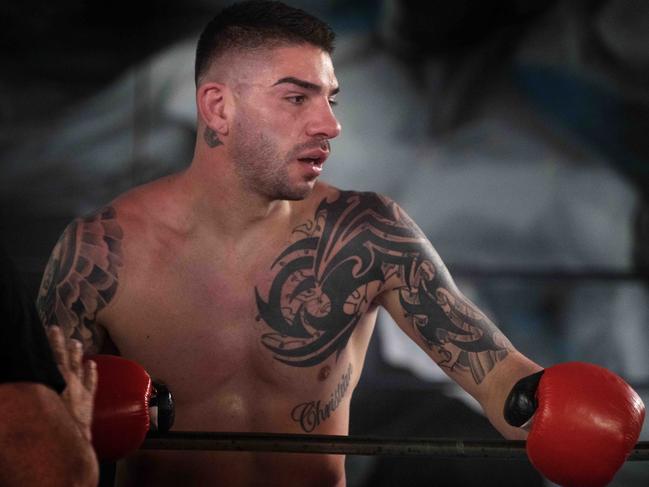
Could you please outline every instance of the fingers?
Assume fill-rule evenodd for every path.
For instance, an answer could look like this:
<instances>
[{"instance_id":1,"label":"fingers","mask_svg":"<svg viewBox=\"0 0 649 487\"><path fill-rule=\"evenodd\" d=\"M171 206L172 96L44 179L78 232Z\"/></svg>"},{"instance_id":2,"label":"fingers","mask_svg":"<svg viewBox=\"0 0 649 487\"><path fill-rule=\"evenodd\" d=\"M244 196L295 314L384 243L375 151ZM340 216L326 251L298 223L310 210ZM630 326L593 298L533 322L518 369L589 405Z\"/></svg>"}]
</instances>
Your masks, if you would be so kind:
<instances>
[{"instance_id":1,"label":"fingers","mask_svg":"<svg viewBox=\"0 0 649 487\"><path fill-rule=\"evenodd\" d=\"M76 339L70 339L67 344L60 326L50 326L47 331L48 338L52 351L54 359L62 375L67 378L71 374L75 375L83 383L85 388L93 393L96 387L97 377L96 364L91 361L83 362L83 348L81 342Z\"/></svg>"},{"instance_id":2,"label":"fingers","mask_svg":"<svg viewBox=\"0 0 649 487\"><path fill-rule=\"evenodd\" d=\"M88 392L94 396L96 390L98 377L96 364L93 360L88 360L84 362L83 379L83 383L84 387Z\"/></svg>"},{"instance_id":3,"label":"fingers","mask_svg":"<svg viewBox=\"0 0 649 487\"><path fill-rule=\"evenodd\" d=\"M61 371L67 370L69 368L68 355L66 348L65 338L61 329L59 326L50 326L47 331L48 338L53 355L55 361Z\"/></svg>"},{"instance_id":4,"label":"fingers","mask_svg":"<svg viewBox=\"0 0 649 487\"><path fill-rule=\"evenodd\" d=\"M82 346L80 341L75 339L71 339L67 344L68 352L68 359L69 367L71 372L78 376L81 372L82 357L83 353Z\"/></svg>"}]
</instances>

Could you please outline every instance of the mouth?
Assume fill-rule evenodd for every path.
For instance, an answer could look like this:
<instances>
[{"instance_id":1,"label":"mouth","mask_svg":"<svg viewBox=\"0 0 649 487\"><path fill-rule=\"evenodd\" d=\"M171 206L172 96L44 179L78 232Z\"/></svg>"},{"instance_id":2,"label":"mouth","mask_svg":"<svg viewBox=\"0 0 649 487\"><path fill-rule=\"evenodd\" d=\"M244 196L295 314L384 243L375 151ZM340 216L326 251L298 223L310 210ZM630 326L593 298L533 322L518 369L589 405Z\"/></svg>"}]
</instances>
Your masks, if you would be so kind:
<instances>
[{"instance_id":1,"label":"mouth","mask_svg":"<svg viewBox=\"0 0 649 487\"><path fill-rule=\"evenodd\" d=\"M330 142L326 140L320 142L316 145L310 144L300 147L301 151L297 153L296 159L305 170L309 173L311 177L317 177L322 171L324 163L329 156L331 151Z\"/></svg>"},{"instance_id":2,"label":"mouth","mask_svg":"<svg viewBox=\"0 0 649 487\"><path fill-rule=\"evenodd\" d=\"M319 167L321 168L324 162L325 158L326 157L301 157L303 158L298 158L298 161L302 163L308 164L314 167Z\"/></svg>"},{"instance_id":3,"label":"mouth","mask_svg":"<svg viewBox=\"0 0 649 487\"><path fill-rule=\"evenodd\" d=\"M326 159L328 158L329 152L328 150L319 149L313 150L302 154L296 159L300 162L312 166L312 167L321 169Z\"/></svg>"}]
</instances>

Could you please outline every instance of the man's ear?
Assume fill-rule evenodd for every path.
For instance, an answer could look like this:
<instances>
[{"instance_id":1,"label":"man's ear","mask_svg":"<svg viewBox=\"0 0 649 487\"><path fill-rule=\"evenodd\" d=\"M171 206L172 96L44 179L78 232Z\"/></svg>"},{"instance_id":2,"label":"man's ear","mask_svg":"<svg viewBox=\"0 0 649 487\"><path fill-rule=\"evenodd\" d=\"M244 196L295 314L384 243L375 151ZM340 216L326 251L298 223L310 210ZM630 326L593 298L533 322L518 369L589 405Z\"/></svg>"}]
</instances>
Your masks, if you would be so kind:
<instances>
[{"instance_id":1,"label":"man's ear","mask_svg":"<svg viewBox=\"0 0 649 487\"><path fill-rule=\"evenodd\" d=\"M221 135L227 135L228 131L228 119L225 108L227 95L226 96L227 89L224 84L213 82L207 82L200 85L197 90L197 106L200 118L205 125Z\"/></svg>"}]
</instances>

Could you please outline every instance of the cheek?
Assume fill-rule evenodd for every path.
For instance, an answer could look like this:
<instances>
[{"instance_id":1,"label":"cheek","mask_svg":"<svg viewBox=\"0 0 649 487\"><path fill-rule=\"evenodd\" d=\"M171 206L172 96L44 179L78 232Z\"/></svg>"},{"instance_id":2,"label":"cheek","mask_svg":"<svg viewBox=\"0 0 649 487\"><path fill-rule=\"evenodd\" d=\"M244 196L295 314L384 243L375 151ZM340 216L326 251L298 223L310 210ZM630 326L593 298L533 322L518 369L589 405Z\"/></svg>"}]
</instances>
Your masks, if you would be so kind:
<instances>
[{"instance_id":1,"label":"cheek","mask_svg":"<svg viewBox=\"0 0 649 487\"><path fill-rule=\"evenodd\" d=\"M269 152L274 152L277 157L282 160L295 157L296 153L295 147L297 146L299 141L297 135L284 123L276 120L269 126L263 127L259 133L262 134L263 144Z\"/></svg>"},{"instance_id":2,"label":"cheek","mask_svg":"<svg viewBox=\"0 0 649 487\"><path fill-rule=\"evenodd\" d=\"M234 120L235 126L239 136L239 143L249 147L255 146L255 151L261 151L267 156L282 163L293 158L297 155L296 147L304 140L300 138L299 125L299 115L291 112L274 107L274 109L249 109Z\"/></svg>"}]
</instances>

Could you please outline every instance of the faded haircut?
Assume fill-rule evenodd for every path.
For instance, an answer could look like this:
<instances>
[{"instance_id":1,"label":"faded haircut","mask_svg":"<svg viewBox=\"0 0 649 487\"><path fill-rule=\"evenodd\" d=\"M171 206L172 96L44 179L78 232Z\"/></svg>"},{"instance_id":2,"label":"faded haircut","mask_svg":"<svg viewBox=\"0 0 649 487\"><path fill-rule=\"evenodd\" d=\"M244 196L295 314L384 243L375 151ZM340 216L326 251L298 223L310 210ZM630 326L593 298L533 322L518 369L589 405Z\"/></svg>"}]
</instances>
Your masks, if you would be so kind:
<instances>
[{"instance_id":1,"label":"faded haircut","mask_svg":"<svg viewBox=\"0 0 649 487\"><path fill-rule=\"evenodd\" d=\"M224 9L209 22L201 34L197 46L195 64L195 81L197 85L202 76L207 72L212 62L227 51L242 50L252 50L279 46L306 43L320 48L329 54L333 52L335 35L330 26L323 21L302 10L277 1L260 1L254 0L234 4Z\"/></svg>"}]
</instances>

